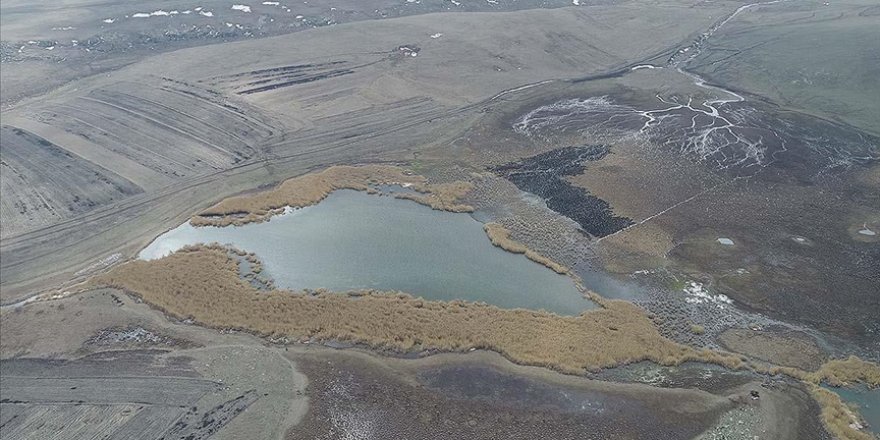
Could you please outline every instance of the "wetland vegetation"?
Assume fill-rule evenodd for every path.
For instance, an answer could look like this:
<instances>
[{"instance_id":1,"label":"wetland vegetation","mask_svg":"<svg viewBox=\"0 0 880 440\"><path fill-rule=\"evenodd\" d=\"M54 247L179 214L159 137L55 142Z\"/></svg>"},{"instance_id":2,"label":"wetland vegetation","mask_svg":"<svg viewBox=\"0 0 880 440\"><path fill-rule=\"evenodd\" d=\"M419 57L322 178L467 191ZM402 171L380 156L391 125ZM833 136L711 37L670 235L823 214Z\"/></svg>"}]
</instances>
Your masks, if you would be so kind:
<instances>
[{"instance_id":1,"label":"wetland vegetation","mask_svg":"<svg viewBox=\"0 0 880 440\"><path fill-rule=\"evenodd\" d=\"M3 0L0 51L0 221L0 395L0 438L74 438L461 439L876 440L880 386L880 279L880 151L876 1L868 0L694 1L602 0L375 0L215 4L68 0Z\"/></svg>"},{"instance_id":2,"label":"wetland vegetation","mask_svg":"<svg viewBox=\"0 0 880 440\"><path fill-rule=\"evenodd\" d=\"M506 308L542 309L559 314L574 315L595 306L578 288L565 269L504 236L503 248L511 252L494 247L483 231L483 225L466 214L435 210L392 195L367 194L350 190L336 190L317 205L287 211L261 223L222 227L197 227L185 224L160 236L139 254L141 258L152 259L161 257L188 245L215 243L227 244L256 254L261 260L262 275L272 279L277 287L294 290L321 289L343 291L368 289L405 292L428 300L445 301L460 299L491 304ZM497 226L487 225L490 238L497 243ZM555 269L556 273L538 264Z\"/></svg>"}]
</instances>

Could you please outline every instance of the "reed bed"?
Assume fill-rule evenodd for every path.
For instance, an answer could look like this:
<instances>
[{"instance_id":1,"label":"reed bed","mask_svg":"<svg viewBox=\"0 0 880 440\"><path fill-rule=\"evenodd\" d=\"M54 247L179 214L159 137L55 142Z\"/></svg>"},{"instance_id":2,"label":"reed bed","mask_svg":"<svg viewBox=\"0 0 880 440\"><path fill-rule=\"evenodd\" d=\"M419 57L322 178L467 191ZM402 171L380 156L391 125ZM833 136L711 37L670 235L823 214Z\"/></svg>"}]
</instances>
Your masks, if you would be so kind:
<instances>
[{"instance_id":1,"label":"reed bed","mask_svg":"<svg viewBox=\"0 0 880 440\"><path fill-rule=\"evenodd\" d=\"M559 316L548 312L517 309L503 309L487 304L462 301L443 302L422 300L400 292L305 293L281 290L259 291L238 276L238 263L224 247L203 245L185 248L165 258L149 261L132 261L92 279L89 285L116 287L133 293L169 314L182 319L187 318L213 328L234 328L273 338L349 341L397 351L420 349L460 351L476 348L496 351L521 364L545 366L564 372L577 374L644 360L670 365L690 360L709 361L736 368L743 365L741 357L687 347L664 338L641 309L626 301L604 300L602 309L588 311L576 317Z\"/></svg>"},{"instance_id":2,"label":"reed bed","mask_svg":"<svg viewBox=\"0 0 880 440\"><path fill-rule=\"evenodd\" d=\"M223 200L193 217L190 222L196 226L220 226L237 225L268 220L271 216L282 213L286 207L298 208L317 204L335 190L346 189L372 192L375 185L387 185L398 184L413 188L417 194L401 194L397 196L409 199L436 209L457 212L470 212L474 208L457 202L473 187L467 182L456 182L437 184L429 184L425 178L395 166L381 165L367 165L365 166L333 166L320 172L312 173L286 180L271 190L231 197Z\"/></svg>"}]
</instances>

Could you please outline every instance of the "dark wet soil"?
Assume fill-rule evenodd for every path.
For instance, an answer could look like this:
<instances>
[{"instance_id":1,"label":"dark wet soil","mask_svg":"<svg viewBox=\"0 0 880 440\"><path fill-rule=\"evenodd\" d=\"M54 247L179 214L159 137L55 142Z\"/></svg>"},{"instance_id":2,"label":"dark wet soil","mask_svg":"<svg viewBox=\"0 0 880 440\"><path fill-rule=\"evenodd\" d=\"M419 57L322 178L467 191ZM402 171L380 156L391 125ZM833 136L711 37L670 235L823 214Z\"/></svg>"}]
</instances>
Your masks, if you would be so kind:
<instances>
[{"instance_id":1,"label":"dark wet soil","mask_svg":"<svg viewBox=\"0 0 880 440\"><path fill-rule=\"evenodd\" d=\"M609 147L601 145L565 147L493 168L493 171L509 180L522 190L540 196L550 209L575 221L587 232L594 236L607 236L633 223L629 218L615 216L607 202L568 182L564 177L580 175L584 172L587 162L599 160L609 153Z\"/></svg>"},{"instance_id":2,"label":"dark wet soil","mask_svg":"<svg viewBox=\"0 0 880 440\"><path fill-rule=\"evenodd\" d=\"M475 439L531 439L535 438L570 439L596 438L609 439L679 439L692 438L713 424L722 411L716 408L689 414L676 410L674 403L657 404L659 399L642 399L585 387L569 386L502 371L491 365L469 362L420 367L413 372L405 372L339 354L296 362L309 378L310 408L302 423L289 432L288 439L340 438Z\"/></svg>"}]
</instances>

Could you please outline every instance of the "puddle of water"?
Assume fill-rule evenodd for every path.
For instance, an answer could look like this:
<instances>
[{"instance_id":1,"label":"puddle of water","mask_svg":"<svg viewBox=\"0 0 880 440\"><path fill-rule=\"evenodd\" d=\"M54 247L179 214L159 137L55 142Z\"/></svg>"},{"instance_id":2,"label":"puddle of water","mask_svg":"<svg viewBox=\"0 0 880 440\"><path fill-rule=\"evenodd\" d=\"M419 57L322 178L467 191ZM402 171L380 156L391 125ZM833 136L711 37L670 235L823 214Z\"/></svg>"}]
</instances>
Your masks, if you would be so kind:
<instances>
[{"instance_id":1,"label":"puddle of water","mask_svg":"<svg viewBox=\"0 0 880 440\"><path fill-rule=\"evenodd\" d=\"M217 242L255 253L261 258L266 275L274 279L277 286L294 290L325 288L335 291L360 289L399 290L431 300L463 299L484 302L507 308L543 309L560 314L575 315L586 309L598 307L577 290L572 279L554 272L517 254L506 252L492 245L482 229L482 223L467 215L434 210L410 201L340 189L318 204L274 217L269 222L233 227L194 227L187 223L159 237L139 254L140 259L156 259L189 244Z\"/></svg>"},{"instance_id":2,"label":"puddle of water","mask_svg":"<svg viewBox=\"0 0 880 440\"><path fill-rule=\"evenodd\" d=\"M880 389L869 389L863 386L856 387L826 388L836 393L847 403L851 403L858 406L859 412L862 417L868 424L866 430L875 434L880 434Z\"/></svg>"},{"instance_id":3,"label":"puddle of water","mask_svg":"<svg viewBox=\"0 0 880 440\"><path fill-rule=\"evenodd\" d=\"M410 184L399 185L389 184L383 184L381 185L373 185L372 188L384 194L419 194Z\"/></svg>"},{"instance_id":4,"label":"puddle of water","mask_svg":"<svg viewBox=\"0 0 880 440\"><path fill-rule=\"evenodd\" d=\"M648 298L646 288L628 280L622 280L588 265L580 265L575 267L575 272L581 279L584 286L588 289L598 294L603 297L611 299L620 299L630 301L636 301Z\"/></svg>"}]
</instances>

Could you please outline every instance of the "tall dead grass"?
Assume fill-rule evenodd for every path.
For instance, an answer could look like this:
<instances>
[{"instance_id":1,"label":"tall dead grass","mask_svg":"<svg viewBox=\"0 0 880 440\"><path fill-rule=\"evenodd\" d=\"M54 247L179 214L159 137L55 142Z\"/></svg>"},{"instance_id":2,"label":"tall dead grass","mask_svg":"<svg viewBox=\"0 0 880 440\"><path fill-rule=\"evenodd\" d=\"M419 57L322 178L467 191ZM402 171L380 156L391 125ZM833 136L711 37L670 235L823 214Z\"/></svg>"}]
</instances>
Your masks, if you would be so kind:
<instances>
[{"instance_id":1,"label":"tall dead grass","mask_svg":"<svg viewBox=\"0 0 880 440\"><path fill-rule=\"evenodd\" d=\"M499 352L518 363L550 367L567 373L579 373L644 360L670 365L690 360L710 361L734 368L742 366L740 357L708 351L699 351L673 342L661 336L649 318L636 306L625 301L605 300L603 309L588 311L577 317L566 317L540 311L500 309L491 305L461 301L443 302L421 300L402 293L360 293L356 295L321 293L313 295L279 290L262 293L238 277L237 261L223 248L212 246L188 247L160 260L130 262L92 279L90 286L112 286L138 294L146 301L176 317L189 318L209 327L242 329L273 338L339 340L368 344L374 347L398 350L422 349L461 350L480 348Z\"/></svg>"},{"instance_id":2,"label":"tall dead grass","mask_svg":"<svg viewBox=\"0 0 880 440\"><path fill-rule=\"evenodd\" d=\"M856 383L861 383L873 388L880 387L880 365L863 360L853 355L845 359L836 359L828 361L821 366L817 371L809 372L790 367L773 367L757 370L772 374L784 374L801 380L808 383L817 385L823 382L835 387L844 386Z\"/></svg>"},{"instance_id":3,"label":"tall dead grass","mask_svg":"<svg viewBox=\"0 0 880 440\"><path fill-rule=\"evenodd\" d=\"M532 250L525 245L509 237L511 232L502 225L498 223L491 222L484 225L484 229L490 240L494 245L512 253L523 254L529 259L545 266L560 274L568 274L570 269Z\"/></svg>"},{"instance_id":4,"label":"tall dead grass","mask_svg":"<svg viewBox=\"0 0 880 440\"><path fill-rule=\"evenodd\" d=\"M160 260L130 262L89 280L88 287L108 286L123 289L138 295L151 304L178 318L190 318L203 325L216 328L236 328L272 338L332 340L348 341L391 350L431 349L460 351L475 348L497 351L517 363L547 367L574 374L646 360L670 366L687 361L709 362L736 369L746 365L740 356L708 350L698 350L678 344L663 337L642 310L629 302L599 298L603 309L587 311L576 317L560 316L541 311L499 309L491 305L461 301L442 302L422 300L403 293L362 291L342 294L323 291L308 293L279 290L260 291L238 276L238 261L228 249L215 245L189 246ZM829 361L814 373L788 367L753 368L759 372L787 375L805 381L822 409L822 423L840 440L871 440L872 436L858 429L858 416L842 402L838 395L819 386L822 381L836 386L860 381L872 387L880 386L880 366L853 356L846 359Z\"/></svg>"},{"instance_id":5,"label":"tall dead grass","mask_svg":"<svg viewBox=\"0 0 880 440\"><path fill-rule=\"evenodd\" d=\"M821 408L821 416L822 422L826 429L839 440L872 440L876 438L873 435L861 430L860 421L856 413L847 406L836 393L825 389L815 385L811 385L810 390L813 397L819 404Z\"/></svg>"},{"instance_id":6,"label":"tall dead grass","mask_svg":"<svg viewBox=\"0 0 880 440\"><path fill-rule=\"evenodd\" d=\"M237 225L254 222L264 221L273 215L283 212L284 207L301 207L313 205L321 201L334 190L347 189L370 191L371 185L402 184L410 186L419 193L401 196L437 209L459 212L468 212L474 210L470 206L457 203L458 199L466 194L472 187L468 182L458 182L439 184L429 184L424 177L413 174L399 167L382 165L368 165L366 166L333 166L320 172L312 173L286 180L272 190L227 198L197 215L190 222L196 226L218 226Z\"/></svg>"},{"instance_id":7,"label":"tall dead grass","mask_svg":"<svg viewBox=\"0 0 880 440\"><path fill-rule=\"evenodd\" d=\"M832 386L842 386L857 382L865 384L873 388L880 387L880 365L860 359L856 356L851 356L846 359L839 359L831 360L822 365L820 369L814 373L810 373L809 380L815 383L823 381Z\"/></svg>"}]
</instances>

